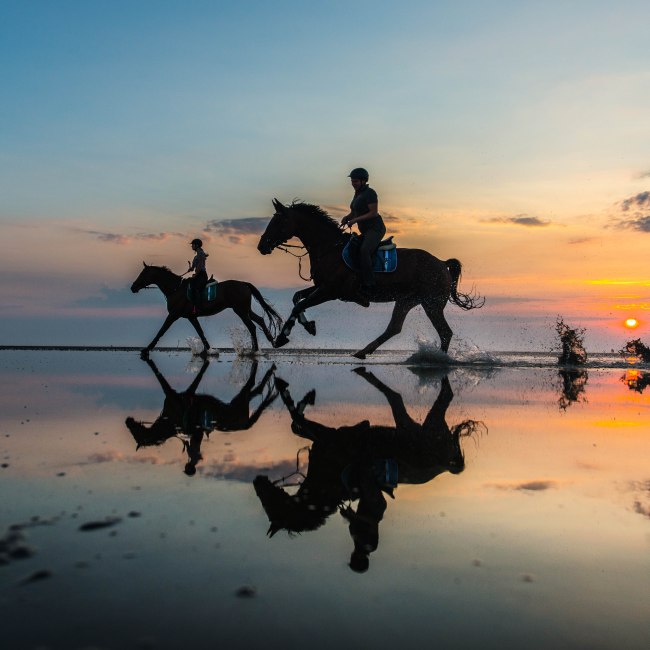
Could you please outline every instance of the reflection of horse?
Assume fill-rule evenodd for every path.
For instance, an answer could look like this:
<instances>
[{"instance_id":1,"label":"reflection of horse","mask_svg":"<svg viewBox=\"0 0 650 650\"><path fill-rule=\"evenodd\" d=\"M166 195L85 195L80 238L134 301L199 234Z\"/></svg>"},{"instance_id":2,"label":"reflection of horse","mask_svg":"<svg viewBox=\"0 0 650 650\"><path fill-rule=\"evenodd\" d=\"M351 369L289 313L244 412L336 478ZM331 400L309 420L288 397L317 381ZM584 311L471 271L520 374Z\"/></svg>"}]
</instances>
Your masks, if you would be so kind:
<instances>
[{"instance_id":1,"label":"reflection of horse","mask_svg":"<svg viewBox=\"0 0 650 650\"><path fill-rule=\"evenodd\" d=\"M293 433L312 441L307 472L296 493L292 495L265 476L258 476L254 482L255 490L270 520L269 536L283 529L291 533L317 529L336 508L348 520L355 547L351 560L351 568L362 571L368 567L368 554L377 548L378 540L378 527L387 504L382 493L391 494L397 483L420 484L428 482L443 472L460 473L465 468L460 439L477 431L481 424L470 419L450 429L446 422L446 412L454 396L447 375L442 378L439 394L422 425L410 417L400 394L392 390L365 368L354 370L385 396L391 408L395 426L373 426L366 420L351 426L329 427L305 417L304 412L307 404L314 402L314 391L309 392L296 406L290 396L288 384L276 377L276 384L291 416ZM348 500L358 500L357 510L342 505Z\"/></svg>"},{"instance_id":2,"label":"reflection of horse","mask_svg":"<svg viewBox=\"0 0 650 650\"><path fill-rule=\"evenodd\" d=\"M341 256L344 245L351 236L343 233L337 223L317 206L301 203L285 206L274 198L273 203L276 211L260 240L258 250L263 254L269 254L293 237L299 238L308 252L314 286L297 292L293 297L294 307L274 345L279 348L287 343L289 335L297 317L312 335L316 333L313 321L306 321L303 312L309 308L331 300L349 301L368 306L370 302L395 302L391 319L383 334L354 355L361 359L373 352L382 344L400 332L408 312L420 304L440 337L442 351L447 352L453 333L442 313L448 301L466 310L481 307L484 301L457 291L461 273L461 263L455 259L442 261L425 251L417 249L400 249L398 266L396 272L377 274L377 288L367 298L359 294L360 277L348 269Z\"/></svg>"},{"instance_id":3,"label":"reflection of horse","mask_svg":"<svg viewBox=\"0 0 650 650\"><path fill-rule=\"evenodd\" d=\"M204 304L198 315L193 313L194 306L187 296L187 281L167 268L144 264L144 268L131 286L131 292L136 293L147 286L156 285L163 293L167 302L168 315L159 331L147 347L142 350L142 357L147 356L159 340L174 322L180 318L187 318L198 334L204 346L202 356L206 356L210 346L198 321L198 316L207 316L216 314L228 308L232 309L243 322L251 336L253 351L259 351L255 323L259 326L269 341L273 342L274 336L282 321L280 316L265 300L257 288L250 283L236 280L227 280L219 282L215 299ZM264 311L268 321L268 326L263 317L252 311L251 304L252 298L256 299Z\"/></svg>"},{"instance_id":4,"label":"reflection of horse","mask_svg":"<svg viewBox=\"0 0 650 650\"><path fill-rule=\"evenodd\" d=\"M275 367L270 368L256 387L257 360L252 362L248 379L237 395L228 404L209 394L195 394L209 363L204 359L201 369L188 388L182 392L175 392L151 359L145 360L153 371L165 394L165 401L161 412L156 421L148 426L129 416L126 420L126 425L137 443L137 448L162 444L171 438L185 435L181 439L189 458L184 471L188 474L195 474L196 466L201 459L200 447L204 436L215 430L227 432L251 429L263 412L277 397L276 389L270 390L251 415L250 410L250 401L263 393L269 386Z\"/></svg>"}]
</instances>

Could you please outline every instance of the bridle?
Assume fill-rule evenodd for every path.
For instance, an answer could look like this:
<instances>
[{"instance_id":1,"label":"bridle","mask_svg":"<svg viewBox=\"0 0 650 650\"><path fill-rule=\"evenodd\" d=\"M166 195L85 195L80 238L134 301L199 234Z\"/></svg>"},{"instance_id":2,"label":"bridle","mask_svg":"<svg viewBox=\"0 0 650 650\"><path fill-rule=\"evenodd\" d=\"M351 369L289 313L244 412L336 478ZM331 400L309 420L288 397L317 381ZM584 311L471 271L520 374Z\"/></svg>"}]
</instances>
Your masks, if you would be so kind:
<instances>
[{"instance_id":1,"label":"bridle","mask_svg":"<svg viewBox=\"0 0 650 650\"><path fill-rule=\"evenodd\" d=\"M302 271L302 266L303 258L309 254L309 250L303 245L293 245L282 242L273 246L274 249L278 249L296 258L299 260L298 267L298 273L300 278L307 282L313 281L313 276L311 272L308 278L303 276ZM303 254L294 253L290 249L295 249L304 250ZM347 228L352 228L349 226L339 226L341 232Z\"/></svg>"},{"instance_id":2,"label":"bridle","mask_svg":"<svg viewBox=\"0 0 650 650\"><path fill-rule=\"evenodd\" d=\"M302 271L302 266L303 258L309 254L309 252L305 246L299 245L292 245L284 243L276 246L275 248L283 251L298 259L298 269L299 277L306 282L310 282L313 278L310 271L310 275L308 278L303 276ZM295 253L288 249L291 248L303 250L305 251L301 254Z\"/></svg>"}]
</instances>

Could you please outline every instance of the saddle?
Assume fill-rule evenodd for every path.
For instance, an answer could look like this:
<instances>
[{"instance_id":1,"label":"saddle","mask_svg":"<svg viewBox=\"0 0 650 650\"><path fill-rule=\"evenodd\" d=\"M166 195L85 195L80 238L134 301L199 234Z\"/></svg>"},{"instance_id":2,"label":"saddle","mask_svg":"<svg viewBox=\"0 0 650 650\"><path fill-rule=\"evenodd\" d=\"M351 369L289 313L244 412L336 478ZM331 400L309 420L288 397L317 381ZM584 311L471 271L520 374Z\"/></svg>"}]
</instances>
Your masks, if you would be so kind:
<instances>
[{"instance_id":1,"label":"saddle","mask_svg":"<svg viewBox=\"0 0 650 650\"><path fill-rule=\"evenodd\" d=\"M374 254L373 261L373 271L377 273L395 272L397 265L397 248L393 241L393 236L381 241ZM343 250L342 257L347 266L354 271L360 271L361 269L358 259L361 242L361 238L354 232Z\"/></svg>"},{"instance_id":2,"label":"saddle","mask_svg":"<svg viewBox=\"0 0 650 650\"><path fill-rule=\"evenodd\" d=\"M203 302L204 303L210 302L216 299L217 293L218 282L212 275L204 287L202 294ZM187 299L191 302L193 302L192 287L192 279L186 279L186 293Z\"/></svg>"}]
</instances>

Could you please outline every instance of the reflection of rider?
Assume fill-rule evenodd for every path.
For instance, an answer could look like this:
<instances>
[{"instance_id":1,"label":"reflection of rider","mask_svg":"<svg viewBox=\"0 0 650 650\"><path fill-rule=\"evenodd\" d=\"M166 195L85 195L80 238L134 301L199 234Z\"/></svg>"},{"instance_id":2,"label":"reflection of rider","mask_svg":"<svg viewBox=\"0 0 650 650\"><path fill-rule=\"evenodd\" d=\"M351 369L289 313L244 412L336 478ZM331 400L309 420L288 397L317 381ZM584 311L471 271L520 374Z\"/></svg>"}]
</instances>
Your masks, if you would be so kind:
<instances>
[{"instance_id":1,"label":"reflection of rider","mask_svg":"<svg viewBox=\"0 0 650 650\"><path fill-rule=\"evenodd\" d=\"M368 456L346 468L343 477L351 499L359 499L356 512L350 506L341 509L341 513L349 523L349 531L354 543L354 549L351 555L349 566L353 570L360 573L367 571L369 567L369 554L377 550L379 539L379 523L382 519L387 505L376 475L375 460Z\"/></svg>"},{"instance_id":2,"label":"reflection of rider","mask_svg":"<svg viewBox=\"0 0 650 650\"><path fill-rule=\"evenodd\" d=\"M386 232L385 224L378 212L378 197L376 192L368 186L369 174L364 168L355 168L349 175L355 194L350 205L350 213L342 218L341 223L345 226L350 226L356 223L362 236L362 240L359 253L359 261L361 268L362 280L361 291L367 293L375 287L375 280L372 257Z\"/></svg>"},{"instance_id":3,"label":"reflection of rider","mask_svg":"<svg viewBox=\"0 0 650 650\"><path fill-rule=\"evenodd\" d=\"M189 270L195 272L191 279L192 295L192 300L197 310L202 306L202 294L208 280L206 268L206 258L209 256L202 250L202 241L198 238L191 241L191 248L195 251L195 255Z\"/></svg>"}]
</instances>

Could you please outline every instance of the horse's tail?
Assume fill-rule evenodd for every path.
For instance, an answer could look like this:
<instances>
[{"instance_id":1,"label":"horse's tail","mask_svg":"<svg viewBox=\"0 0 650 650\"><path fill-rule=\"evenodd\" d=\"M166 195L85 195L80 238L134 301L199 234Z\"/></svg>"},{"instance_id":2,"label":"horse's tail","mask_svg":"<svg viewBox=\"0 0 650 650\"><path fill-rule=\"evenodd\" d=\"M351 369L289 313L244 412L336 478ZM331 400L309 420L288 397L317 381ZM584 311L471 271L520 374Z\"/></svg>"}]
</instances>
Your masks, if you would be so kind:
<instances>
[{"instance_id":1,"label":"horse's tail","mask_svg":"<svg viewBox=\"0 0 650 650\"><path fill-rule=\"evenodd\" d=\"M279 332L283 323L283 319L269 303L264 298L256 286L251 283L246 283L250 289L253 296L263 309L266 315L269 329L274 339Z\"/></svg>"},{"instance_id":2,"label":"horse's tail","mask_svg":"<svg viewBox=\"0 0 650 650\"><path fill-rule=\"evenodd\" d=\"M462 293L458 291L458 286L462 272L462 266L459 260L452 258L444 262L451 275L452 280L451 289L450 301L462 309L469 310L476 308L481 308L485 302L485 298L475 293L473 289L469 294Z\"/></svg>"}]
</instances>

